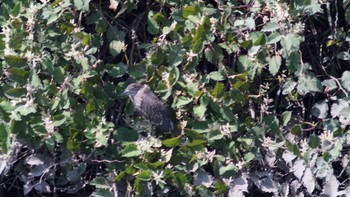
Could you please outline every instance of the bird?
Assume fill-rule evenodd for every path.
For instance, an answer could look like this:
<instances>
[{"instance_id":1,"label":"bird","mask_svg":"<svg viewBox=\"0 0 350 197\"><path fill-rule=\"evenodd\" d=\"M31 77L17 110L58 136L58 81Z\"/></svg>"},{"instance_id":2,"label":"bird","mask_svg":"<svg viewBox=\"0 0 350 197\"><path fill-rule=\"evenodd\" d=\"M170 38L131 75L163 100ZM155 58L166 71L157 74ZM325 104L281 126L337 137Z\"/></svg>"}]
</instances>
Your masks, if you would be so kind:
<instances>
[{"instance_id":1,"label":"bird","mask_svg":"<svg viewBox=\"0 0 350 197\"><path fill-rule=\"evenodd\" d=\"M169 110L165 103L158 98L150 89L147 85L138 83L132 83L128 85L122 94L124 95L128 95L134 106L136 110L140 113L143 118L147 120L153 124L159 129L164 132L168 133L173 131L174 125L172 119L170 115Z\"/></svg>"}]
</instances>

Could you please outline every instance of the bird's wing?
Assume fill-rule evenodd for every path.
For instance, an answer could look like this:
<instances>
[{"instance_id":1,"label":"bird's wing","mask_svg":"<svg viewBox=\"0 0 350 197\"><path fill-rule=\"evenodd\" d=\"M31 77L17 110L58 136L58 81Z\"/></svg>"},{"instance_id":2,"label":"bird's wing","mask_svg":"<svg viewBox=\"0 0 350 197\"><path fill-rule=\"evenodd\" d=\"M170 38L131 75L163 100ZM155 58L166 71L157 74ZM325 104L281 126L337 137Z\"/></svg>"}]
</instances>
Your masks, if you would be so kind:
<instances>
[{"instance_id":1,"label":"bird's wing","mask_svg":"<svg viewBox=\"0 0 350 197\"><path fill-rule=\"evenodd\" d=\"M151 91L147 88L146 88L139 92L141 93L139 94L143 94L139 97L142 98L139 103L139 111L144 118L145 118L157 126L158 126L165 130L169 130L169 127L172 127L172 122L169 115L169 112L166 105Z\"/></svg>"}]
</instances>

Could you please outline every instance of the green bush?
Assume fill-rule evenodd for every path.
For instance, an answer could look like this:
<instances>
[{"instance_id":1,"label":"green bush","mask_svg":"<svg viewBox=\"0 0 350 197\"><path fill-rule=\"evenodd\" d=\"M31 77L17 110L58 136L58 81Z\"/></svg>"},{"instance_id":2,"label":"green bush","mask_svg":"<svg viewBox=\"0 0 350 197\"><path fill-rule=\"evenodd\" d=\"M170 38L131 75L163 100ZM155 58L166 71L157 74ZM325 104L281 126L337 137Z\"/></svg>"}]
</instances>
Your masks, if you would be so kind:
<instances>
[{"instance_id":1,"label":"green bush","mask_svg":"<svg viewBox=\"0 0 350 197\"><path fill-rule=\"evenodd\" d=\"M350 82L349 62L349 42L350 6L348 1L206 1L115 1L58 0L54 1L4 0L0 5L1 40L0 137L2 193L11 192L14 179L23 195L51 193L59 194L72 193L97 196L131 195L140 196L250 196L264 194L282 196L350 195L348 161L350 112L349 102ZM154 128L137 115L130 101L119 94L132 82L146 83L176 114L178 136L154 132Z\"/></svg>"}]
</instances>

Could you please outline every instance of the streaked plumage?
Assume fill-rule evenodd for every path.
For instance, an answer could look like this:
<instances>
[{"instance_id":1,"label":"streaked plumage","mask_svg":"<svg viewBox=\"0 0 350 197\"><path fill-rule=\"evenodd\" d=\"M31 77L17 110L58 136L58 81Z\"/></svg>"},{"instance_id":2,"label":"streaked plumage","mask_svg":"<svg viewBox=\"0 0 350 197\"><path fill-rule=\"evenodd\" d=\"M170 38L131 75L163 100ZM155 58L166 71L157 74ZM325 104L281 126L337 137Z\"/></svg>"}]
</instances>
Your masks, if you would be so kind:
<instances>
[{"instance_id":1,"label":"streaked plumage","mask_svg":"<svg viewBox=\"0 0 350 197\"><path fill-rule=\"evenodd\" d=\"M123 93L129 96L134 105L136 110L147 120L158 127L161 130L165 132L169 132L173 131L173 123L170 117L169 111L166 105L148 88L148 86L137 83L129 84Z\"/></svg>"}]
</instances>

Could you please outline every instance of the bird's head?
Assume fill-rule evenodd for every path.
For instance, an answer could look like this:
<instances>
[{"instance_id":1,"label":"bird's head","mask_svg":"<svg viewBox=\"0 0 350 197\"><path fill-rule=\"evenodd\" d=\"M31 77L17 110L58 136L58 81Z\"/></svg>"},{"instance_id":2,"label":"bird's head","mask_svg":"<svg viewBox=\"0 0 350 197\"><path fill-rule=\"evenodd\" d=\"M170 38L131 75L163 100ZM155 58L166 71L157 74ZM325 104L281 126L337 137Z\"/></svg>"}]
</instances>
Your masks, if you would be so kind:
<instances>
[{"instance_id":1,"label":"bird's head","mask_svg":"<svg viewBox=\"0 0 350 197\"><path fill-rule=\"evenodd\" d=\"M137 83L133 83L129 85L128 85L122 94L123 95L135 96L139 90L143 88L144 86L144 85Z\"/></svg>"}]
</instances>

